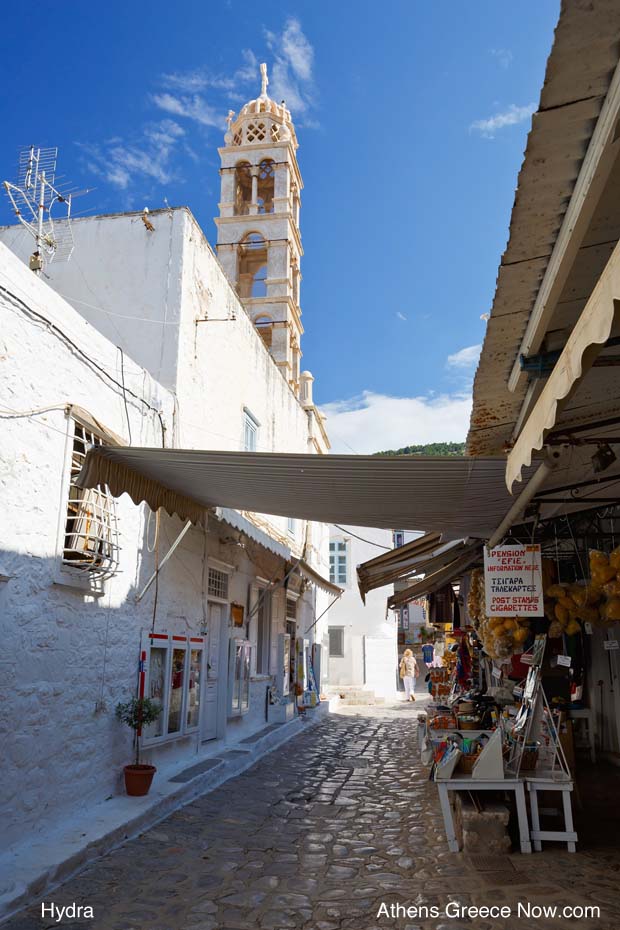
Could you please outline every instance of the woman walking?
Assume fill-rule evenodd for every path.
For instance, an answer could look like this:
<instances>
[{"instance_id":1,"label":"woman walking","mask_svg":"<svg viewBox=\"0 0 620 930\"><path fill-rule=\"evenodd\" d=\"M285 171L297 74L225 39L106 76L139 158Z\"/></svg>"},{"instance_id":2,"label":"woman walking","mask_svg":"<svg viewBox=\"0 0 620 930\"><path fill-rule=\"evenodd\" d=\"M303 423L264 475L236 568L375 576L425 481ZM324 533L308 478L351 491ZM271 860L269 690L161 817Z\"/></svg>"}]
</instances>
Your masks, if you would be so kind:
<instances>
[{"instance_id":1,"label":"woman walking","mask_svg":"<svg viewBox=\"0 0 620 930\"><path fill-rule=\"evenodd\" d=\"M403 654L400 665L400 676L403 680L406 697L406 701L415 701L415 686L418 669L417 663L411 649L406 649Z\"/></svg>"}]
</instances>

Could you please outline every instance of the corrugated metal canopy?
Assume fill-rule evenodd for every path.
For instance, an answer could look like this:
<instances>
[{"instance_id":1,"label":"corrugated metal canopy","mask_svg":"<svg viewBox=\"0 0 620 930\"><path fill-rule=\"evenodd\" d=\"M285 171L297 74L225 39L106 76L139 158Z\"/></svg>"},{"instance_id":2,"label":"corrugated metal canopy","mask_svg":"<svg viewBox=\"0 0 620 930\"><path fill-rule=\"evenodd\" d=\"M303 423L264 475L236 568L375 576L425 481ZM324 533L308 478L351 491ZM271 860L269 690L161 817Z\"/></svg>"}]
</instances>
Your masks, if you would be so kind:
<instances>
[{"instance_id":1,"label":"corrugated metal canopy","mask_svg":"<svg viewBox=\"0 0 620 930\"><path fill-rule=\"evenodd\" d=\"M230 507L239 510L301 518L321 522L385 528L420 529L444 534L445 538L491 535L512 503L504 482L505 461L485 458L402 456L396 457L251 453L128 447L124 448L98 447L88 452L78 483L84 488L107 485L116 497L127 492L136 503L146 501L153 510L161 507L186 519L203 522L205 508Z\"/></svg>"},{"instance_id":2,"label":"corrugated metal canopy","mask_svg":"<svg viewBox=\"0 0 620 930\"><path fill-rule=\"evenodd\" d=\"M558 235L617 66L620 31L620 4L615 0L593 0L587 3L564 0L537 112L533 117L511 217L509 240L499 268L496 291L474 386L474 401L466 449L473 455L501 454L510 443L529 386L524 378L513 392L507 385L557 240ZM607 176L583 212L591 211L587 223L574 232L574 259L549 306L554 308L546 328L546 349L562 348L620 236L620 168L614 152L619 148L612 123L604 162Z\"/></svg>"}]
</instances>

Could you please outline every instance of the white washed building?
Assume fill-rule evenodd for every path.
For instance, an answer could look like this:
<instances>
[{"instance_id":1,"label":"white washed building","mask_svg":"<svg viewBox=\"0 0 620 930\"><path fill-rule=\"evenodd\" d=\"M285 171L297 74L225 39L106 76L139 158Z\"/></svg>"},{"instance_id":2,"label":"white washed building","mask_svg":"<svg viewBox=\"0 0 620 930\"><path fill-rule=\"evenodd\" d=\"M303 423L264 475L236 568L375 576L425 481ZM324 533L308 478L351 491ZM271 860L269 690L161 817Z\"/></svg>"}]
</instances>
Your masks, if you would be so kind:
<instances>
[{"instance_id":1,"label":"white washed building","mask_svg":"<svg viewBox=\"0 0 620 930\"><path fill-rule=\"evenodd\" d=\"M287 680L282 655L286 635L304 646L319 675L320 646L327 644L327 619L315 622L334 595L316 576L328 577L328 528L298 520L221 510L209 514L206 529L132 503L127 494L117 500L97 492L80 492L72 483L89 442L160 447L324 453L329 447L322 419L312 402L312 375L300 371L301 346L299 198L301 183L295 156L296 140L289 112L263 95L246 106L227 134L222 151L221 265L188 208L74 220L75 250L70 262L46 265L46 279L36 277L26 266L33 242L21 226L0 229L0 499L0 619L4 644L2 678L2 844L8 846L47 832L121 792L122 764L131 761L130 735L114 719L115 704L142 689L163 702L164 712L145 740L147 759L159 767L151 794L164 791L165 778L219 746L257 733L269 723L268 690L272 682L294 702L294 662ZM245 187L246 165L237 171L235 157L265 176ZM257 115L266 133L261 140L249 138Z\"/></svg>"},{"instance_id":2,"label":"white washed building","mask_svg":"<svg viewBox=\"0 0 620 930\"><path fill-rule=\"evenodd\" d=\"M347 690L364 690L384 698L393 698L397 690L397 628L394 613L387 611L386 599L392 592L392 585L370 591L363 602L357 585L356 566L392 548L392 532L388 530L349 526L332 526L330 528L330 580L345 589L343 596L329 611L329 686L332 691L346 694Z\"/></svg>"}]
</instances>

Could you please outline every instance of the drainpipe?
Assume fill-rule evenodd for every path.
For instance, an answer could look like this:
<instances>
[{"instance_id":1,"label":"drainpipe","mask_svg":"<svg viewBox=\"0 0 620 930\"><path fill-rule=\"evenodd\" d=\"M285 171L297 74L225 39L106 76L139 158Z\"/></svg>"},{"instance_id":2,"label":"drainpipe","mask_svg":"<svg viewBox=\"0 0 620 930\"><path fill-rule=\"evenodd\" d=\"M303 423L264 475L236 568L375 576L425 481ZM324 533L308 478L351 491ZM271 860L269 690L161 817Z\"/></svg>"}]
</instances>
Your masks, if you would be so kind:
<instances>
[{"instance_id":1,"label":"drainpipe","mask_svg":"<svg viewBox=\"0 0 620 930\"><path fill-rule=\"evenodd\" d=\"M487 548L491 549L498 545L507 534L510 529L522 515L526 508L544 484L546 480L555 468L559 465L563 447L557 447L547 451L546 457L510 509L487 543Z\"/></svg>"}]
</instances>

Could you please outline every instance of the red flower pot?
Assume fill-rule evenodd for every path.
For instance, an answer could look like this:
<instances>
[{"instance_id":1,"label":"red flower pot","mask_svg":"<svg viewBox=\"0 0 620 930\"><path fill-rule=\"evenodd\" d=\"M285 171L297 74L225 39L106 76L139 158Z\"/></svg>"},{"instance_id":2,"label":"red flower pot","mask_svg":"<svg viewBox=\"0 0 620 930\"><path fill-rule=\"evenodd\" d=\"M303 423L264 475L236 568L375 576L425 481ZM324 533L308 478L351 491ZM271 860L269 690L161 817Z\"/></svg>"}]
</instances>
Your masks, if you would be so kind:
<instances>
[{"instance_id":1,"label":"red flower pot","mask_svg":"<svg viewBox=\"0 0 620 930\"><path fill-rule=\"evenodd\" d=\"M148 794L156 770L155 766L144 764L132 764L124 766L124 776L127 796L143 796Z\"/></svg>"}]
</instances>

